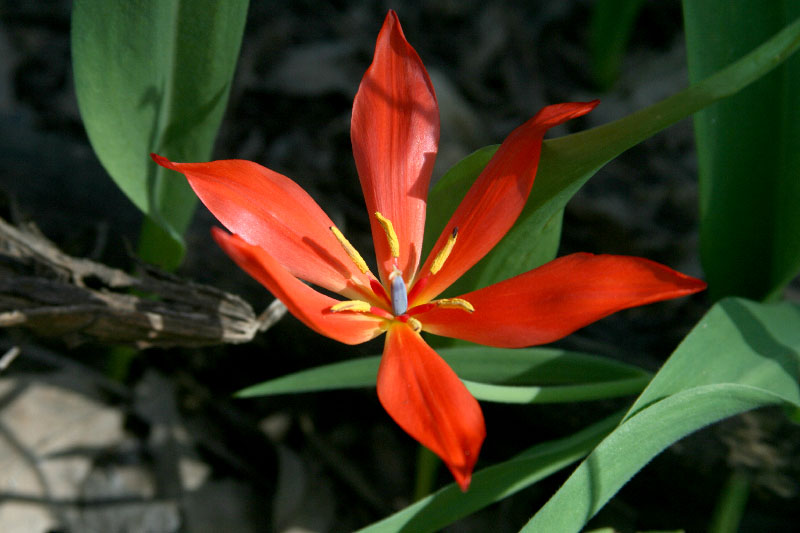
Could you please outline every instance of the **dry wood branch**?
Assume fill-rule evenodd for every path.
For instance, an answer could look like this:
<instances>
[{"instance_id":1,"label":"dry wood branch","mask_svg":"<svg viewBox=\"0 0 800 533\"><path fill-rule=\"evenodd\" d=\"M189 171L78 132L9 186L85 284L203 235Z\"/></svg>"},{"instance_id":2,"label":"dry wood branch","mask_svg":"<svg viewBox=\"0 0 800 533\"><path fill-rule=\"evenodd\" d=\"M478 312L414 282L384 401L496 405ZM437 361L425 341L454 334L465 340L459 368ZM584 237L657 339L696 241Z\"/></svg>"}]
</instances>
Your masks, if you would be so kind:
<instances>
[{"instance_id":1,"label":"dry wood branch","mask_svg":"<svg viewBox=\"0 0 800 533\"><path fill-rule=\"evenodd\" d=\"M257 331L264 331L285 313L285 308L277 300L258 318L248 304L239 297L209 286L190 282L146 265L141 265L141 275L137 277L99 263L66 255L32 226L16 228L0 218L0 327L23 326L40 335L62 337L67 343L76 344L90 341L111 344L129 344L139 347L199 346L226 343L243 343L251 340Z\"/></svg>"}]
</instances>

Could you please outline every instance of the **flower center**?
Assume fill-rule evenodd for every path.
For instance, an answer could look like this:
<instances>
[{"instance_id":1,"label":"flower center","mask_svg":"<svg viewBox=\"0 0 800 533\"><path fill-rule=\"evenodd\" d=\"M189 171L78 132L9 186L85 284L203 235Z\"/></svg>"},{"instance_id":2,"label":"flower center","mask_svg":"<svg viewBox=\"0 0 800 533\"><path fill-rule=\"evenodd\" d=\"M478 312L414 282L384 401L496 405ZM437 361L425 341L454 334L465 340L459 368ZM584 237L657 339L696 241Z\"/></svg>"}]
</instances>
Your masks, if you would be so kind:
<instances>
[{"instance_id":1,"label":"flower center","mask_svg":"<svg viewBox=\"0 0 800 533\"><path fill-rule=\"evenodd\" d=\"M435 257L428 272L417 281L409 293L399 266L399 240L394 230L392 222L377 211L374 215L384 230L392 258L393 270L388 276L389 286L388 295L385 288L370 271L366 263L358 252L337 228L332 226L330 229L352 261L362 273L368 276L374 299L386 303L388 308L376 307L367 301L357 300L342 301L330 307L331 312L348 312L365 313L391 321L397 320L406 323L415 331L419 331L423 328L421 322L413 316L429 311L436 307L456 309L474 313L474 308L468 301L458 298L443 298L416 305L409 309L408 302L426 285L429 278L440 270L454 247L459 228L454 228L446 243Z\"/></svg>"}]
</instances>

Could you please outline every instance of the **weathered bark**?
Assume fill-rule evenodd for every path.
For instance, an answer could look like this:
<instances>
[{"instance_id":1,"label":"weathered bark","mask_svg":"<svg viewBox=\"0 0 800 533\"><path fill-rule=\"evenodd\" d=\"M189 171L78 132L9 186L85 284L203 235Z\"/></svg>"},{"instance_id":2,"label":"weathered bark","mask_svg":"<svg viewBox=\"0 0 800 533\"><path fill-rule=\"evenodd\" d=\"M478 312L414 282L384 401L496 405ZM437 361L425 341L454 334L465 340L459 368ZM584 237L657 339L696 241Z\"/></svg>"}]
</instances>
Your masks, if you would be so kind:
<instances>
[{"instance_id":1,"label":"weathered bark","mask_svg":"<svg viewBox=\"0 0 800 533\"><path fill-rule=\"evenodd\" d=\"M0 218L0 327L22 326L40 335L61 338L70 345L91 342L132 345L139 347L199 346L250 341L257 332L267 329L285 313L285 307L276 300L259 318L242 298L212 287L190 282L147 265L141 265L139 277L90 260L72 257L62 252L33 226L16 228Z\"/></svg>"}]
</instances>

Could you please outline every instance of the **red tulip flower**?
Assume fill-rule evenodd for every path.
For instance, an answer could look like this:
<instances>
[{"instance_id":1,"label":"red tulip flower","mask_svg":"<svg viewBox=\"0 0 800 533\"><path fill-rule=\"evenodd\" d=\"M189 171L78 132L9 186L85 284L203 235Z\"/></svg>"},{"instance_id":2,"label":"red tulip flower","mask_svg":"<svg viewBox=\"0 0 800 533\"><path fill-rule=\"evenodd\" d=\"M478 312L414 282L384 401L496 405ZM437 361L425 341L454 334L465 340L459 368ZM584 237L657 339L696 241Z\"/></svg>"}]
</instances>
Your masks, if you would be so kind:
<instances>
[{"instance_id":1,"label":"red tulip flower","mask_svg":"<svg viewBox=\"0 0 800 533\"><path fill-rule=\"evenodd\" d=\"M486 432L481 408L453 371L420 335L425 332L498 347L523 347L555 341L584 326L621 309L687 295L704 289L705 283L643 258L585 254L568 255L495 285L455 297L439 298L440 294L488 253L513 225L526 202L534 180L544 134L550 128L591 111L598 102L549 105L509 135L468 192L423 264L420 260L430 178L438 148L439 114L435 92L420 58L406 40L395 12L389 11L378 38L374 58L362 80L352 108L351 134L354 156L371 223L377 266L374 272L313 199L291 179L247 160L226 160L203 163L175 163L153 154L158 165L183 173L203 203L232 234L214 227L213 236L230 257L282 301L293 315L316 332L347 344L361 343L387 333L377 380L377 394L386 411L408 434L439 456L447 465L463 491L467 489ZM336 300L303 282L340 294L344 299Z\"/></svg>"}]
</instances>

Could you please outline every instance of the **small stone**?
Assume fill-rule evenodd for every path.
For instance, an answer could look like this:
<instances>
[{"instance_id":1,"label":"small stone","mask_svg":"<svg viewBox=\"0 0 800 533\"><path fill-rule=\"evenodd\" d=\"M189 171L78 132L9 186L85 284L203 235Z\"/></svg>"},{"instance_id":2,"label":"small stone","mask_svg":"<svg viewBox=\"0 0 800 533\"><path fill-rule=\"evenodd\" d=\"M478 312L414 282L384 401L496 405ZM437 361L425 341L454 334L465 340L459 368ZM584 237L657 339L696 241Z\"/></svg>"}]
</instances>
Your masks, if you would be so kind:
<instances>
[{"instance_id":1,"label":"small stone","mask_svg":"<svg viewBox=\"0 0 800 533\"><path fill-rule=\"evenodd\" d=\"M123 438L123 417L120 411L98 404L86 397L70 390L49 385L36 383L32 385L16 398L10 404L0 415L0 419L14 434L27 451L40 456L59 452L66 448L87 447L103 447L113 445Z\"/></svg>"},{"instance_id":2,"label":"small stone","mask_svg":"<svg viewBox=\"0 0 800 533\"><path fill-rule=\"evenodd\" d=\"M46 497L42 483L30 461L4 438L0 438L0 494L10 493L33 497ZM0 524L4 523L0 519Z\"/></svg>"},{"instance_id":3,"label":"small stone","mask_svg":"<svg viewBox=\"0 0 800 533\"><path fill-rule=\"evenodd\" d=\"M3 533L45 533L55 528L59 525L54 518L43 506L37 504L11 501L0 504L0 523Z\"/></svg>"},{"instance_id":4,"label":"small stone","mask_svg":"<svg viewBox=\"0 0 800 533\"><path fill-rule=\"evenodd\" d=\"M51 497L64 500L77 499L80 495L80 488L92 467L91 461L88 457L80 455L70 455L72 456L55 457L40 462L38 468L47 481Z\"/></svg>"},{"instance_id":5,"label":"small stone","mask_svg":"<svg viewBox=\"0 0 800 533\"><path fill-rule=\"evenodd\" d=\"M192 458L186 457L181 457L179 461L179 470L183 488L184 490L191 491L195 490L202 486L209 477L211 470L207 464Z\"/></svg>"}]
</instances>

